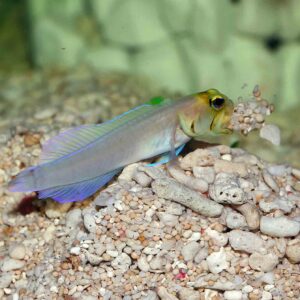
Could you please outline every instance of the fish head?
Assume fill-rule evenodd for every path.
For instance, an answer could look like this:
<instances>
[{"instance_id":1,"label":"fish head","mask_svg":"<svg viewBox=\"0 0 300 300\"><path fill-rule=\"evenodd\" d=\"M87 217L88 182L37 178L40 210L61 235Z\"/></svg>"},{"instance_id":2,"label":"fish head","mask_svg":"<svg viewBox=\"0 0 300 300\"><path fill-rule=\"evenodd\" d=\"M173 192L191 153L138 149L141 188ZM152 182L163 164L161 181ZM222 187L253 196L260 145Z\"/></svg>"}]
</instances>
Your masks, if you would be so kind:
<instances>
[{"instance_id":1,"label":"fish head","mask_svg":"<svg viewBox=\"0 0 300 300\"><path fill-rule=\"evenodd\" d=\"M180 124L184 132L190 137L199 138L213 135L228 134L232 132L230 128L230 121L233 111L233 102L225 95L214 89L210 89L193 95L191 103L183 113L179 115Z\"/></svg>"}]
</instances>

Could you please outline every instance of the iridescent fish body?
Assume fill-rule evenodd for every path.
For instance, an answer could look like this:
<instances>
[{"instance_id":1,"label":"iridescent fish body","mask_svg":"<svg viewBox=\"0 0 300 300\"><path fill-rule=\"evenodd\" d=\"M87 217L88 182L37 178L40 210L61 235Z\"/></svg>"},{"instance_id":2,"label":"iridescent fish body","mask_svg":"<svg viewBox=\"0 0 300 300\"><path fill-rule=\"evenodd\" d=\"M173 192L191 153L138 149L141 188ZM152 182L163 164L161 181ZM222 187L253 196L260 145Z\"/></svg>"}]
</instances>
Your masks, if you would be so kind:
<instances>
[{"instance_id":1,"label":"iridescent fish body","mask_svg":"<svg viewBox=\"0 0 300 300\"><path fill-rule=\"evenodd\" d=\"M85 125L68 130L49 140L43 147L40 165L23 170L16 178L11 181L9 186L10 190L18 192L37 191L39 198L51 198L62 203L82 200L93 194L104 185L125 166L131 163L170 152L170 160L175 156L186 142L191 138L201 139L211 135L229 133L228 126L232 110L232 103L227 97L216 90L212 89L207 91L191 95L175 101L159 98L154 98L148 102L125 113L107 122L97 125Z\"/></svg>"}]
</instances>

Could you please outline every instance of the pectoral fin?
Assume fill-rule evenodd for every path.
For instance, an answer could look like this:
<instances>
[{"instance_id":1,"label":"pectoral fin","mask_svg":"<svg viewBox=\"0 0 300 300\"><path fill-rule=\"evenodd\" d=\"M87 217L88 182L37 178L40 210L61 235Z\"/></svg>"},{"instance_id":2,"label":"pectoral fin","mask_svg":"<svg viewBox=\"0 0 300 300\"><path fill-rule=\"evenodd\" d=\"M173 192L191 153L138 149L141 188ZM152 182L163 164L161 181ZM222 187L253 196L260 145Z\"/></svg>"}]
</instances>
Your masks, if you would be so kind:
<instances>
[{"instance_id":1,"label":"pectoral fin","mask_svg":"<svg viewBox=\"0 0 300 300\"><path fill-rule=\"evenodd\" d=\"M173 158L170 152L165 152L167 153L163 153L155 163L148 164L147 166L151 167L156 166L157 166L168 163L169 161L173 159ZM181 152L185 146L187 144L182 144L182 145L177 148L176 147L175 154L177 157Z\"/></svg>"}]
</instances>

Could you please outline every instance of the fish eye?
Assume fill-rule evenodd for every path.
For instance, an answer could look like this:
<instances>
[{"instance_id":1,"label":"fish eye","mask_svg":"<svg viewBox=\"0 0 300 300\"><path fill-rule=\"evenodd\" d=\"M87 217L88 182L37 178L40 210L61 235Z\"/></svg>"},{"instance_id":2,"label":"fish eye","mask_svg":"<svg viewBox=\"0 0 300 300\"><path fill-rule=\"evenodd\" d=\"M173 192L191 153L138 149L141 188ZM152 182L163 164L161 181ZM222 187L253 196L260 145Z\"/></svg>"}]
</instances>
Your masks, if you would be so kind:
<instances>
[{"instance_id":1,"label":"fish eye","mask_svg":"<svg viewBox=\"0 0 300 300\"><path fill-rule=\"evenodd\" d=\"M210 101L210 106L217 110L221 109L224 105L225 101L225 99L220 97L216 97L218 98L215 98L211 100Z\"/></svg>"}]
</instances>

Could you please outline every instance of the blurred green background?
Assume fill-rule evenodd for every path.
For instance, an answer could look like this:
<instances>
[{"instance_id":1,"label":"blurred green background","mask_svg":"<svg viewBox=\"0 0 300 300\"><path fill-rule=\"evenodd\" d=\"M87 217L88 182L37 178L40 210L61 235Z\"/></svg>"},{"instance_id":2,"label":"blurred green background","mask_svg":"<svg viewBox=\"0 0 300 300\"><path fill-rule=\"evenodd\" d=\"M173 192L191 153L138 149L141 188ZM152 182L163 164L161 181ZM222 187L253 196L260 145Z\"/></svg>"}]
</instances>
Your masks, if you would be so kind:
<instances>
[{"instance_id":1,"label":"blurred green background","mask_svg":"<svg viewBox=\"0 0 300 300\"><path fill-rule=\"evenodd\" d=\"M10 116L19 117L37 111L40 106L62 105L67 98L74 97L75 106L85 101L81 95L106 91L103 96L113 108L102 119L108 118L158 93L169 95L186 94L213 87L219 89L234 99L243 96L249 96L254 86L259 83L264 97L274 103L279 113L273 117L284 131L284 144L293 149L300 149L299 129L300 61L300 0L294 0L56 0L0 0L0 116ZM119 96L111 97L115 92L119 92ZM292 159L298 162L298 154Z\"/></svg>"}]
</instances>

